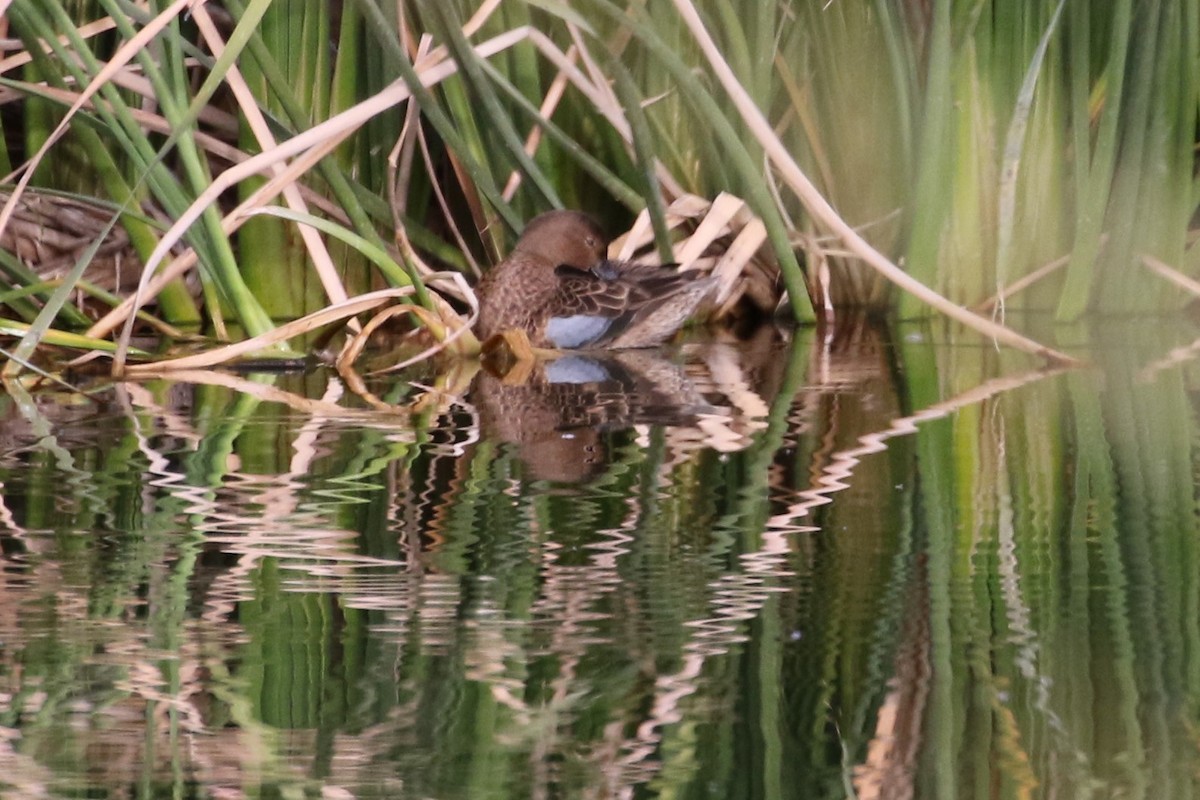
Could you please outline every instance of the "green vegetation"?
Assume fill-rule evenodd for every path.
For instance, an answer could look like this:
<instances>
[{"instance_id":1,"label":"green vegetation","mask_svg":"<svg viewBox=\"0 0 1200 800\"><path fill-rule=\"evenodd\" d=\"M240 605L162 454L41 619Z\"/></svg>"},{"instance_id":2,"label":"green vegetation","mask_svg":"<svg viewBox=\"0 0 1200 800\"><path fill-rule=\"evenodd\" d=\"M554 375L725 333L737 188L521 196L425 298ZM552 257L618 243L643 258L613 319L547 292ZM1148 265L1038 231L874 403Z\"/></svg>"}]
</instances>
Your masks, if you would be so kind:
<instances>
[{"instance_id":1,"label":"green vegetation","mask_svg":"<svg viewBox=\"0 0 1200 800\"><path fill-rule=\"evenodd\" d=\"M83 328L78 314L51 294L58 282L89 289L93 339L121 336L117 367L124 363L133 312L156 301L158 317L172 325L195 325L218 341L251 335L264 353L286 345L276 326L380 286L409 287L405 301L425 310L414 318L442 339L465 321L423 286L434 269L473 273L505 252L525 218L554 205L597 212L615 232L643 211L661 257L682 250L723 193L746 201L736 215L713 220L705 267L727 250L737 255L722 271L722 293L771 312L785 289L793 317L810 321L815 309L898 304L904 315L933 308L1003 342L1055 357L965 309L989 298L1074 319L1086 311L1156 313L1176 311L1185 297L1169 283L1196 269L1188 232L1200 195L1194 164L1200 85L1200 0L1171 3L1001 2L741 3L685 0L396 3L231 0L219 16L206 7L159 3L151 15L119 0L14 0L5 22L25 47L3 60L0 83L6 89L0 167L11 171L0 221L6 319L33 323L28 350L47 329ZM107 209L125 257L125 280L97 280L85 248L107 228L50 242L62 218L37 214L37 199L52 192L81 208ZM292 218L252 213L274 204L323 218L354 234L331 238ZM401 268L380 268L350 241L390 250ZM78 266L41 281L54 258ZM134 292L138 263L148 270Z\"/></svg>"},{"instance_id":2,"label":"green vegetation","mask_svg":"<svg viewBox=\"0 0 1200 800\"><path fill-rule=\"evenodd\" d=\"M1102 369L1054 376L987 342L941 348L924 328L876 344L868 365L810 331L731 382L766 404L747 419L698 445L695 429L585 430L555 469L593 470L568 490L538 475L527 442L484 433L487 404L515 387L495 382L463 400L473 362L456 359L424 395L412 383L334 379L328 371L247 377L210 372L186 388L150 381L95 393L104 408L61 394L46 411L21 381L4 380L0 510L7 562L0 712L23 795L40 796L65 773L71 797L95 789L186 796L215 763L228 766L221 788L258 782L266 795L318 794L325 783L362 796L556 795L612 782L674 796L871 796L871 786L908 787L913 797L1143 795L1193 787L1200 684L1195 489L1194 342L1158 330L1150 343L1106 316L1087 354ZM626 254L687 260L720 276L724 315L781 310L798 321L862 306L913 316L934 310L1019 349L1059 356L998 326L1017 307L1052 313L1070 342L1093 314L1174 314L1195 294L1200 0L1161 2L571 0L395 2L12 0L0 34L24 47L0 55L0 330L5 380L23 369L58 371L61 352L101 354L126 374L331 351L348 368L385 323L427 329L414 358L443 346L472 353L470 281L508 250L524 219L559 204L598 214ZM540 423L529 403L492 411L494 419Z\"/></svg>"}]
</instances>

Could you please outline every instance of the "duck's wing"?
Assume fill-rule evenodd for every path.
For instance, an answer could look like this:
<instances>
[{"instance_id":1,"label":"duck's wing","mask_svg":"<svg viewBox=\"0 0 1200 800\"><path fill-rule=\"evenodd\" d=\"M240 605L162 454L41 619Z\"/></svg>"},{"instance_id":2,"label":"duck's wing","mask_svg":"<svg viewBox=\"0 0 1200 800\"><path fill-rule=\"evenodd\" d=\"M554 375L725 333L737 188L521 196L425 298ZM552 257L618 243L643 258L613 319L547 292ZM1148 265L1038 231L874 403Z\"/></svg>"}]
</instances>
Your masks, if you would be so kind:
<instances>
[{"instance_id":1,"label":"duck's wing","mask_svg":"<svg viewBox=\"0 0 1200 800\"><path fill-rule=\"evenodd\" d=\"M580 270L563 264L555 270L558 286L546 331L547 338L558 348L576 348L600 345L614 340L664 303L691 285L699 277L697 273L676 271L675 265L642 265L603 261L590 270Z\"/></svg>"},{"instance_id":2,"label":"duck's wing","mask_svg":"<svg viewBox=\"0 0 1200 800\"><path fill-rule=\"evenodd\" d=\"M549 309L550 315L545 328L546 337L554 347L570 349L593 346L611 338L628 324L621 320L629 305L630 287L620 281L608 279L590 270L580 270L568 265L559 265L555 271L557 289Z\"/></svg>"}]
</instances>

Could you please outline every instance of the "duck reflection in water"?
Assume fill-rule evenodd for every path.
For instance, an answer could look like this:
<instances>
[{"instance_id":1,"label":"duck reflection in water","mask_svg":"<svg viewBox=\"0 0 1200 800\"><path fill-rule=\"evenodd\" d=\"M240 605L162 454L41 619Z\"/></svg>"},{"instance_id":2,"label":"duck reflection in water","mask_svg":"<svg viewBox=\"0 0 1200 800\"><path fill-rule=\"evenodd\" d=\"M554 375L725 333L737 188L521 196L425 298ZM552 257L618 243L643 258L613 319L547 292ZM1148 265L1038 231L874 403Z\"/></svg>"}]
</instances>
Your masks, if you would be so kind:
<instances>
[{"instance_id":1,"label":"duck reflection in water","mask_svg":"<svg viewBox=\"0 0 1200 800\"><path fill-rule=\"evenodd\" d=\"M721 390L722 377L713 374L704 358L689 358L686 369L656 350L626 350L609 352L570 353L551 360L540 361L502 376L486 370L478 374L471 398L479 411L485 436L515 445L529 479L581 484L599 475L611 458L604 443L610 433L643 425L668 426L668 448L675 451L712 447L723 450L739 449L749 443L749 433L761 427L763 405L739 409ZM722 365L737 365L736 355L719 360Z\"/></svg>"}]
</instances>

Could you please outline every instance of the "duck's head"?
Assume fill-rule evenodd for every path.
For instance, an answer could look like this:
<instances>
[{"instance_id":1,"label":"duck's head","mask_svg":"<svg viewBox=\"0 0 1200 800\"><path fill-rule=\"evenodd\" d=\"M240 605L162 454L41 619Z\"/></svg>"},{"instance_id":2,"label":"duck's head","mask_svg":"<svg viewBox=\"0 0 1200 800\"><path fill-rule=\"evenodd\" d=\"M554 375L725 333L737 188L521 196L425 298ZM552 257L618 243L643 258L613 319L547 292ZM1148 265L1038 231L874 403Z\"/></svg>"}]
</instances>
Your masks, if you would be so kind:
<instances>
[{"instance_id":1,"label":"duck's head","mask_svg":"<svg viewBox=\"0 0 1200 800\"><path fill-rule=\"evenodd\" d=\"M581 270L589 269L606 256L608 240L596 222L588 215L577 211L559 210L544 213L536 217L527 224L514 248L514 254L520 253L544 260L554 267L565 264Z\"/></svg>"}]
</instances>

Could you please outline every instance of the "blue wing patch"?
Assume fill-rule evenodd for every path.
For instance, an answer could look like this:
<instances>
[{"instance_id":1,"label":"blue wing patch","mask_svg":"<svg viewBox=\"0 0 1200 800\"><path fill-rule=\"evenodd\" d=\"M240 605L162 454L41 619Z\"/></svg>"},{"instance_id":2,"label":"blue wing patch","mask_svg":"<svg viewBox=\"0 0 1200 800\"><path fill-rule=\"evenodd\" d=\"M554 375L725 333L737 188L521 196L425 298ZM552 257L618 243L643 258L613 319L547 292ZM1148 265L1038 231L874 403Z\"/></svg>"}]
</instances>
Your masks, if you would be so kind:
<instances>
[{"instance_id":1,"label":"blue wing patch","mask_svg":"<svg viewBox=\"0 0 1200 800\"><path fill-rule=\"evenodd\" d=\"M568 317L551 317L547 323L545 330L546 339L552 343L554 347L564 349L579 348L595 342L600 339L612 324L612 320L600 316L576 315Z\"/></svg>"}]
</instances>

